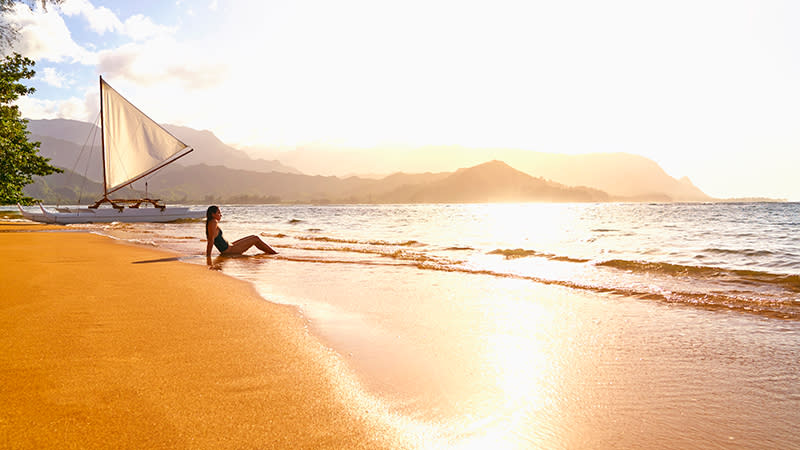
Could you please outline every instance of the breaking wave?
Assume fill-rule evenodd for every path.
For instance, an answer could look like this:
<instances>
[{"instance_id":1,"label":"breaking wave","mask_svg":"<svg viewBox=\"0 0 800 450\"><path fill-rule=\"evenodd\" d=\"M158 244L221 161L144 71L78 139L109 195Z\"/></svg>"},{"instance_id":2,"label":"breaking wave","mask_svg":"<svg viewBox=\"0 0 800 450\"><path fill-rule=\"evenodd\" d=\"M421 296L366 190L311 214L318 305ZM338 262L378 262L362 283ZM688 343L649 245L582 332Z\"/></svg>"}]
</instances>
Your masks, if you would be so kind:
<instances>
[{"instance_id":1,"label":"breaking wave","mask_svg":"<svg viewBox=\"0 0 800 450\"><path fill-rule=\"evenodd\" d=\"M589 262L590 260L587 259L575 258L564 256L555 255L550 253L540 252L533 250L529 250L518 248L516 249L498 249L488 252L490 254L496 254L504 256L507 259L511 259L529 257L538 257L545 258L550 260L581 263Z\"/></svg>"},{"instance_id":2,"label":"breaking wave","mask_svg":"<svg viewBox=\"0 0 800 450\"><path fill-rule=\"evenodd\" d=\"M336 238L324 236L310 236L306 235L302 236L291 236L281 233L274 234L264 233L260 234L265 237L285 238L290 237L297 240L308 241L348 244L355 244L389 246L401 246L405 247L410 246L417 246L422 245L418 241L414 240L401 241L397 242L393 241L377 240L360 240L354 239Z\"/></svg>"},{"instance_id":3,"label":"breaking wave","mask_svg":"<svg viewBox=\"0 0 800 450\"><path fill-rule=\"evenodd\" d=\"M487 252L464 246L452 245L439 248L413 240L401 241L365 240L316 236L292 236L262 233L262 235L282 239L281 247L303 253L284 257L289 260L333 264L394 265L414 267L421 270L432 270L526 280L538 283L667 303L689 305L706 309L737 311L790 320L800 320L800 276L770 273L759 271L729 269L711 266L698 266L620 259L597 261L529 249L495 249ZM564 264L585 269L576 277L559 277L533 272L523 272L502 266L485 267L468 262L470 255L482 254L503 256L503 261L510 262L524 258L539 258L547 262ZM453 253L441 253L456 250L466 259L452 257ZM594 270L594 276L586 276L586 270ZM347 255L367 255L366 259Z\"/></svg>"},{"instance_id":4,"label":"breaking wave","mask_svg":"<svg viewBox=\"0 0 800 450\"><path fill-rule=\"evenodd\" d=\"M735 270L709 266L694 266L665 263L619 260L610 260L596 264L600 266L609 267L621 270L648 274L653 273L679 277L694 277L700 279L712 279L730 282L740 282L744 284L752 284L756 283L768 285L774 285L795 292L800 292L800 276L796 275L775 274L761 271L743 270Z\"/></svg>"}]
</instances>

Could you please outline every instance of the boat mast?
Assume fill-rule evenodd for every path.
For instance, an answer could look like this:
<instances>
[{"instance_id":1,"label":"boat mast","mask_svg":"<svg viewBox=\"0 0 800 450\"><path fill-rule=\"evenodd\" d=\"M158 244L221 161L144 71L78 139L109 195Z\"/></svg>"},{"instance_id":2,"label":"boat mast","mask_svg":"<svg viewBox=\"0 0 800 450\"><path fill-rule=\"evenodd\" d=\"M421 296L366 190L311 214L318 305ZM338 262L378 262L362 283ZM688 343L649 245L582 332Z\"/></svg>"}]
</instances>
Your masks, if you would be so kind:
<instances>
[{"instance_id":1,"label":"boat mast","mask_svg":"<svg viewBox=\"0 0 800 450\"><path fill-rule=\"evenodd\" d=\"M104 134L104 124L103 103L104 105L103 96L103 85L102 74L99 78L100 82L100 111L101 133L101 149L102 159L103 177L104 199L108 199L108 193L107 186L105 157Z\"/></svg>"}]
</instances>

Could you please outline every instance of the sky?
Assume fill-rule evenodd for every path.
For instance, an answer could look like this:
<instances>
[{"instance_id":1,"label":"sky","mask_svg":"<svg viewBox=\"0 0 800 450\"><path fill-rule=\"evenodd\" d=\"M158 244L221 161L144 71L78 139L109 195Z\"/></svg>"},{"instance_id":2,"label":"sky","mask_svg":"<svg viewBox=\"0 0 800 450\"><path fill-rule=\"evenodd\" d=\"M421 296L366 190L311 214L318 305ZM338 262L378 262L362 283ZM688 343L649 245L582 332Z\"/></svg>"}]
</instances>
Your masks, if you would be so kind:
<instances>
[{"instance_id":1,"label":"sky","mask_svg":"<svg viewBox=\"0 0 800 450\"><path fill-rule=\"evenodd\" d=\"M244 1L190 0L138 1L65 0L59 7L35 8L19 5L10 20L20 26L21 38L14 49L36 61L35 93L19 102L24 116L32 119L65 118L94 122L98 112L98 75L158 122L211 130L227 144L286 150L313 145L331 149L353 147L383 151L434 145L519 149L556 153L628 152L651 158L675 178L687 176L707 194L720 198L754 196L800 200L800 13L800 2L761 0L592 1L346 0Z\"/></svg>"}]
</instances>

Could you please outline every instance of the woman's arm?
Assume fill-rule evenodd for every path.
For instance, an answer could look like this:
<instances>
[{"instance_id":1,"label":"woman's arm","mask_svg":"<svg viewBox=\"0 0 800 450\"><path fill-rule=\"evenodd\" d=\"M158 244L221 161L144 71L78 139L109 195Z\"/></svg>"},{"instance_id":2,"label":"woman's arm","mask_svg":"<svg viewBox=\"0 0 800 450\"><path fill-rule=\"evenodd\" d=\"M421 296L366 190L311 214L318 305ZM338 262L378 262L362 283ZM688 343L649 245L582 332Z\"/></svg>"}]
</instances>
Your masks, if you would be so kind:
<instances>
[{"instance_id":1,"label":"woman's arm","mask_svg":"<svg viewBox=\"0 0 800 450\"><path fill-rule=\"evenodd\" d=\"M207 244L206 249L207 265L212 267L211 252L214 244L213 243L217 233L217 224L215 220L210 220L207 226Z\"/></svg>"}]
</instances>

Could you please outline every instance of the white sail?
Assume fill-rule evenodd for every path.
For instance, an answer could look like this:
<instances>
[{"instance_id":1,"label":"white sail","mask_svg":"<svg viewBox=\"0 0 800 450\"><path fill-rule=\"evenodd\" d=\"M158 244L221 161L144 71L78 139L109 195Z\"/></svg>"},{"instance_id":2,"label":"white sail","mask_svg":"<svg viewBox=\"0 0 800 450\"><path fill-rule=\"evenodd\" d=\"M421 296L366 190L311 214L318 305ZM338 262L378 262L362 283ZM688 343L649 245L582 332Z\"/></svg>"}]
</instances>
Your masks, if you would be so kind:
<instances>
[{"instance_id":1,"label":"white sail","mask_svg":"<svg viewBox=\"0 0 800 450\"><path fill-rule=\"evenodd\" d=\"M185 149L191 152L191 148L173 136L129 102L101 79L103 122L105 187L107 194L124 186L185 153Z\"/></svg>"}]
</instances>

